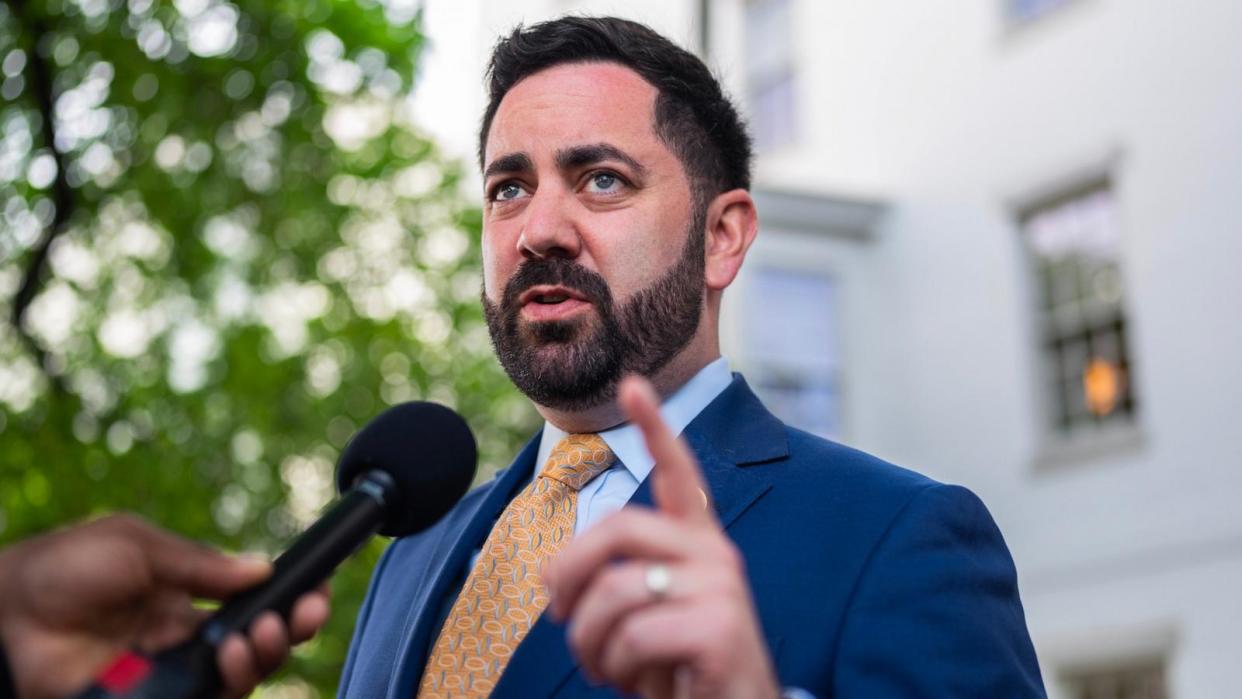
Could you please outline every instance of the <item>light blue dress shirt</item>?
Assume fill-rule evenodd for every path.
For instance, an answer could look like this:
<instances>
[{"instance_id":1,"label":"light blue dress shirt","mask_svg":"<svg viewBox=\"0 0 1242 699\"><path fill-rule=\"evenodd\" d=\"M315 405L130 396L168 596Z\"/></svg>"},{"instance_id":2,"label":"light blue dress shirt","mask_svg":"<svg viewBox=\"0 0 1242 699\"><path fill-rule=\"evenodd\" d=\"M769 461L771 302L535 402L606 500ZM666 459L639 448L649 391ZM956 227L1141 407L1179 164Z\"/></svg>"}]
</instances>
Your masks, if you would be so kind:
<instances>
[{"instance_id":1,"label":"light blue dress shirt","mask_svg":"<svg viewBox=\"0 0 1242 699\"><path fill-rule=\"evenodd\" d=\"M624 506L651 472L654 462L636 425L626 423L598 434L618 458L618 463L591 480L579 492L574 535L579 535L592 525ZM732 378L727 359L720 357L707 365L662 404L661 415L674 434L680 434L691 421L731 383ZM553 449L568 433L545 421L532 480L536 477Z\"/></svg>"}]
</instances>

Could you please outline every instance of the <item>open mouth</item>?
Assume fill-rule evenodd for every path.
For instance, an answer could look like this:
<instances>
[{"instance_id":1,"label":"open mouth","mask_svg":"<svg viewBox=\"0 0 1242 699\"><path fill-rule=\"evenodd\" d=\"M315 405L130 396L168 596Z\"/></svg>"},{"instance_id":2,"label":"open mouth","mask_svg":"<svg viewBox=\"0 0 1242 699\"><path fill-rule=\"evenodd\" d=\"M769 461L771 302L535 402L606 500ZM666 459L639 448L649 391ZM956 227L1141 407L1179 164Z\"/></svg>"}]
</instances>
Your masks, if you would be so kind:
<instances>
[{"instance_id":1,"label":"open mouth","mask_svg":"<svg viewBox=\"0 0 1242 699\"><path fill-rule=\"evenodd\" d=\"M519 306L527 317L534 320L556 320L564 318L582 309L589 308L591 303L583 294L567 287L556 285L535 285L519 296Z\"/></svg>"},{"instance_id":2,"label":"open mouth","mask_svg":"<svg viewBox=\"0 0 1242 699\"><path fill-rule=\"evenodd\" d=\"M550 305L555 305L570 301L589 302L586 298L581 294L565 287L557 286L538 285L529 289L519 297L519 305L524 306L529 304Z\"/></svg>"}]
</instances>

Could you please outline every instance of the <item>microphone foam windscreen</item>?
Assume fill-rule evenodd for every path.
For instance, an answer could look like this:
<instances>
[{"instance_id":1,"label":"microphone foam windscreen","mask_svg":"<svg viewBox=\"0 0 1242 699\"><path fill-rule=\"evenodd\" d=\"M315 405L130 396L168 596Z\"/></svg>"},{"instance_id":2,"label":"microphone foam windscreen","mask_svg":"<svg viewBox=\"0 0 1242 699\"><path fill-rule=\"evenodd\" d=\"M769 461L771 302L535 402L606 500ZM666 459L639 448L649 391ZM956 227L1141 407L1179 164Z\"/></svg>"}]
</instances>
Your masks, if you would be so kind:
<instances>
[{"instance_id":1,"label":"microphone foam windscreen","mask_svg":"<svg viewBox=\"0 0 1242 699\"><path fill-rule=\"evenodd\" d=\"M388 516L379 533L389 536L404 536L426 529L447 513L466 492L475 475L477 456L475 439L465 421L453 410L435 403L414 401L396 405L377 416L354 435L341 454L337 472L337 487L342 493L351 488L359 477L374 469L385 471L396 483L396 500L388 508Z\"/></svg>"}]
</instances>

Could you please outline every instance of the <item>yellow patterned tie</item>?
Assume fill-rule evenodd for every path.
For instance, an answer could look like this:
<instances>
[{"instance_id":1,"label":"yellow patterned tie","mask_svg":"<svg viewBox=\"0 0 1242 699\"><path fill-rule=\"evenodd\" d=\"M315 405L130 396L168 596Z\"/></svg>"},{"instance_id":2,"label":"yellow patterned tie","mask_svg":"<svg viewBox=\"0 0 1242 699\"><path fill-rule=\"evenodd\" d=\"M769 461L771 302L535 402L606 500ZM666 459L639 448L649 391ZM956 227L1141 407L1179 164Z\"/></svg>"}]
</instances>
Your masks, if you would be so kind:
<instances>
[{"instance_id":1,"label":"yellow patterned tie","mask_svg":"<svg viewBox=\"0 0 1242 699\"><path fill-rule=\"evenodd\" d=\"M486 697L490 694L516 648L544 610L549 600L540 576L543 562L563 548L574 531L578 490L597 475L610 468L616 459L604 441L596 433L565 436L553 449L539 476L511 501L491 531L431 651L418 693L419 699L437 699Z\"/></svg>"}]
</instances>

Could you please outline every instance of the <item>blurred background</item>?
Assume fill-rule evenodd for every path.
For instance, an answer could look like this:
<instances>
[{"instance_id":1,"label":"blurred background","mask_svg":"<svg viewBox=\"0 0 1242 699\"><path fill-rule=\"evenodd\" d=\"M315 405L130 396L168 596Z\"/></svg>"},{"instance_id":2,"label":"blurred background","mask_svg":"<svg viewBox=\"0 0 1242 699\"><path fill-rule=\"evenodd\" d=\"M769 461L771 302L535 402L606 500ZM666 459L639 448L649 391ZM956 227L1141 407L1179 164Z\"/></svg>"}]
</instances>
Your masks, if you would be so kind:
<instances>
[{"instance_id":1,"label":"blurred background","mask_svg":"<svg viewBox=\"0 0 1242 699\"><path fill-rule=\"evenodd\" d=\"M623 2L452 0L10 0L0 8L0 300L0 545L65 522L121 507L226 548L277 551L329 500L335 455L356 428L388 404L418 397L446 402L464 413L482 442L482 476L506 464L539 420L494 364L478 304L480 183L473 160L485 61L494 40L514 26L573 12L617 14L646 22L705 58L743 107L756 138L760 236L724 310L725 353L786 421L978 492L990 506L1014 553L1029 624L1053 699L1151 699L1237 696L1242 572L1242 448L1234 434L1242 390L1241 258L1242 4L1226 0L971 0L949 3L782 0L631 0ZM334 621L261 696L331 697L366 580L383 542L373 544L336 576Z\"/></svg>"}]
</instances>

